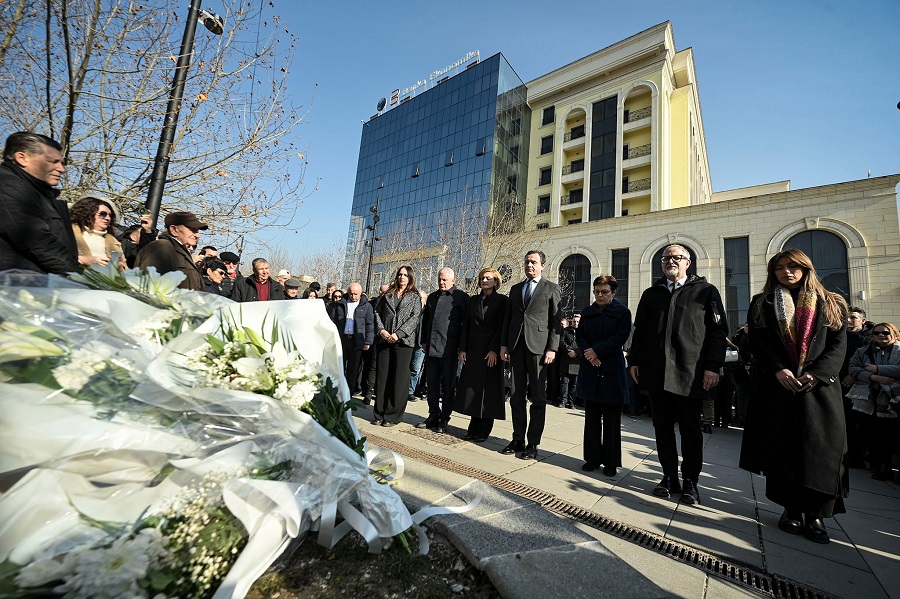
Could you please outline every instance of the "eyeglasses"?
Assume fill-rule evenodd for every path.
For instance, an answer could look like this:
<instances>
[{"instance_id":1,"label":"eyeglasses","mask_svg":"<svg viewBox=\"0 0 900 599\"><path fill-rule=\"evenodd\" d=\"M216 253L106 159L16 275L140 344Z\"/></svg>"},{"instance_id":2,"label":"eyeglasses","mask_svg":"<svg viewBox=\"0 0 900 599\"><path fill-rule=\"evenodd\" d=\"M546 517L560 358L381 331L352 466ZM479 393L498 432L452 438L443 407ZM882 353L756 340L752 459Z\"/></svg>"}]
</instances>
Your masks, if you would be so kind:
<instances>
[{"instance_id":1,"label":"eyeglasses","mask_svg":"<svg viewBox=\"0 0 900 599\"><path fill-rule=\"evenodd\" d=\"M662 256L660 261L664 263L669 261L673 261L677 263L683 260L687 260L690 259L686 256L680 255L673 255L669 256Z\"/></svg>"},{"instance_id":2,"label":"eyeglasses","mask_svg":"<svg viewBox=\"0 0 900 599\"><path fill-rule=\"evenodd\" d=\"M888 331L874 331L872 332L873 336L889 336L892 334Z\"/></svg>"},{"instance_id":3,"label":"eyeglasses","mask_svg":"<svg viewBox=\"0 0 900 599\"><path fill-rule=\"evenodd\" d=\"M108 212L104 211L99 211L97 214L98 217L103 218L111 218L112 215Z\"/></svg>"},{"instance_id":4,"label":"eyeglasses","mask_svg":"<svg viewBox=\"0 0 900 599\"><path fill-rule=\"evenodd\" d=\"M222 276L226 276L227 274L227 272L220 269L215 271L218 274Z\"/></svg>"},{"instance_id":5,"label":"eyeglasses","mask_svg":"<svg viewBox=\"0 0 900 599\"><path fill-rule=\"evenodd\" d=\"M608 295L612 293L612 291L610 290L600 290L594 289L593 292L596 296L597 294L604 295Z\"/></svg>"}]
</instances>

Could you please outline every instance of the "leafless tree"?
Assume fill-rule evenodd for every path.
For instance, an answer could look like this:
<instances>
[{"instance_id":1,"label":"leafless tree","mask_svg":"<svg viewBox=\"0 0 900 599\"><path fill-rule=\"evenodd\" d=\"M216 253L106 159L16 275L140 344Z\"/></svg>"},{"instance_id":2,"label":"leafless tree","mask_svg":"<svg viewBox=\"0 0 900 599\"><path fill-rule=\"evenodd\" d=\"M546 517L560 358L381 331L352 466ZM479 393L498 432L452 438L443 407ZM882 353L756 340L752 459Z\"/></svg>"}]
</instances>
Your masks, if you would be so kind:
<instances>
[{"instance_id":1,"label":"leafless tree","mask_svg":"<svg viewBox=\"0 0 900 599\"><path fill-rule=\"evenodd\" d=\"M5 131L30 130L51 135L63 144L69 170L63 185L65 197L74 198L90 190L117 199L126 214L139 214L146 195L186 16L184 3L170 0L15 0L0 3L0 123ZM224 0L225 31L220 37L198 30L171 158L162 208L192 209L210 222L216 234L228 241L287 221L310 192L303 181L307 161L292 132L309 108L293 106L287 94L286 77L294 57L295 39L277 16L262 14L262 7L237 0Z\"/></svg>"}]
</instances>

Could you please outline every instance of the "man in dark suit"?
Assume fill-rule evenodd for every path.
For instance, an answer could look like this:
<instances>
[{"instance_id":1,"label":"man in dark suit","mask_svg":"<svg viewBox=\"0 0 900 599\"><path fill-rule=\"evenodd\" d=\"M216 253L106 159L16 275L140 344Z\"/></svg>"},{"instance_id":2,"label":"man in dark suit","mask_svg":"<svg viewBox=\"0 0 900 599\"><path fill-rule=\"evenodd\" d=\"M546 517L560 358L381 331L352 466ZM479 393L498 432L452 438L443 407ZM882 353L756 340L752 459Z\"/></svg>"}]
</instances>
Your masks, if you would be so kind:
<instances>
[{"instance_id":1,"label":"man in dark suit","mask_svg":"<svg viewBox=\"0 0 900 599\"><path fill-rule=\"evenodd\" d=\"M445 267L438 272L438 289L428 296L423 314L421 326L421 346L425 353L425 374L428 388L427 395L429 415L425 421L417 424L416 428L428 428L440 433L445 433L453 410L458 366L458 350L462 327L467 315L469 296L463 291L455 287L455 274L453 270Z\"/></svg>"},{"instance_id":2,"label":"man in dark suit","mask_svg":"<svg viewBox=\"0 0 900 599\"><path fill-rule=\"evenodd\" d=\"M725 360L727 324L722 302L718 289L704 278L687 272L691 263L688 252L682 245L674 244L664 248L661 260L664 277L643 292L636 313L629 358L631 376L650 396L658 455L664 476L652 493L658 497L669 497L674 493L680 493L682 502L691 505L701 503L697 485L702 466L703 436L701 426L702 404L710 389L716 386ZM683 482L678 483L678 453L674 427L678 423L681 440Z\"/></svg>"},{"instance_id":3,"label":"man in dark suit","mask_svg":"<svg viewBox=\"0 0 900 599\"><path fill-rule=\"evenodd\" d=\"M547 259L542 251L528 251L524 259L525 281L511 287L509 302L501 334L501 359L511 363L513 376L513 388L510 403L513 425L513 440L501 451L505 454L517 453L520 459L536 459L545 422L546 408L546 366L554 361L559 344L561 331L560 305L561 297L559 287L541 276ZM530 425L526 411L526 384L531 398Z\"/></svg>"},{"instance_id":4,"label":"man in dark suit","mask_svg":"<svg viewBox=\"0 0 900 599\"><path fill-rule=\"evenodd\" d=\"M341 335L346 380L351 391L355 391L362 362L363 352L368 350L374 343L374 311L373 307L362 294L362 289L360 283L351 283L348 289L347 296L337 301L343 309L335 312L340 316L334 321Z\"/></svg>"}]
</instances>

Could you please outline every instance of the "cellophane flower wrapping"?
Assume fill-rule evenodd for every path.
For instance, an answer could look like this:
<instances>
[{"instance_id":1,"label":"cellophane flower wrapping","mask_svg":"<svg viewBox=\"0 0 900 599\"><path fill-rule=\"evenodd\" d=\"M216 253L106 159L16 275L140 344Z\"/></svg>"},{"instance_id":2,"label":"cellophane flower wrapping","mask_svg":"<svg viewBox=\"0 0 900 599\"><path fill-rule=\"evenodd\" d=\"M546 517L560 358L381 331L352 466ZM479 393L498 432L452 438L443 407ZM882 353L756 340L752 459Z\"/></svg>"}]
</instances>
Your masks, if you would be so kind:
<instances>
[{"instance_id":1,"label":"cellophane flower wrapping","mask_svg":"<svg viewBox=\"0 0 900 599\"><path fill-rule=\"evenodd\" d=\"M98 289L56 276L7 272L0 275L0 595L92 597L243 597L252 584L294 541L318 526L321 516L352 504L385 541L411 528L412 518L394 491L373 479L362 451L363 443L347 408L351 398L341 372L340 342L321 302L265 302L238 304L218 297L175 289L172 281L128 275L139 282L130 289Z\"/></svg>"}]
</instances>

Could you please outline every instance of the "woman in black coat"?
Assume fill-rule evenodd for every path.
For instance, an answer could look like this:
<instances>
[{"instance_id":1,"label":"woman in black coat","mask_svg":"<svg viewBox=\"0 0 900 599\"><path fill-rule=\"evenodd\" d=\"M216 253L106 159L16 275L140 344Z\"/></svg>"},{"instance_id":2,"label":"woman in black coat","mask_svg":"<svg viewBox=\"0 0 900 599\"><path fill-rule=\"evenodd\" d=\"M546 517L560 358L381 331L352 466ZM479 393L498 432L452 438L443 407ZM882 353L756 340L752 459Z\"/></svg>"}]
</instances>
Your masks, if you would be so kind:
<instances>
[{"instance_id":1,"label":"woman in black coat","mask_svg":"<svg viewBox=\"0 0 900 599\"><path fill-rule=\"evenodd\" d=\"M374 416L373 423L387 427L394 426L401 421L407 404L410 375L410 364L416 341L416 334L422 310L422 305L411 266L404 265L398 269L388 289L377 301L375 308L376 354L376 372Z\"/></svg>"},{"instance_id":2,"label":"woman in black coat","mask_svg":"<svg viewBox=\"0 0 900 599\"><path fill-rule=\"evenodd\" d=\"M846 431L841 387L838 381L846 346L846 303L843 298L826 290L820 282L810 259L800 250L788 249L770 258L764 292L754 298L750 307L748 336L753 357L751 387L740 461L741 468L766 475L766 497L785 508L777 526L787 533L802 535L818 543L830 542L823 519L845 511L843 501L848 491Z\"/></svg>"},{"instance_id":3,"label":"woman in black coat","mask_svg":"<svg viewBox=\"0 0 900 599\"><path fill-rule=\"evenodd\" d=\"M604 475L611 477L616 475L616 468L621 465L621 410L628 390L623 346L630 335L632 324L631 311L614 298L619 284L613 276L599 276L593 282L594 303L582 310L579 324L576 330L576 341L581 357L576 386L576 396L585 404L584 454L585 460L581 470L592 471L604 464Z\"/></svg>"},{"instance_id":4,"label":"woman in black coat","mask_svg":"<svg viewBox=\"0 0 900 599\"><path fill-rule=\"evenodd\" d=\"M503 362L499 360L501 328L508 305L508 297L497 292L502 280L498 271L492 268L484 268L479 273L480 293L470 298L466 320L463 325L459 348L459 360L464 363L456 392L454 410L472 417L465 439L480 443L485 441L490 434L495 419L505 420L505 400L503 370Z\"/></svg>"}]
</instances>

